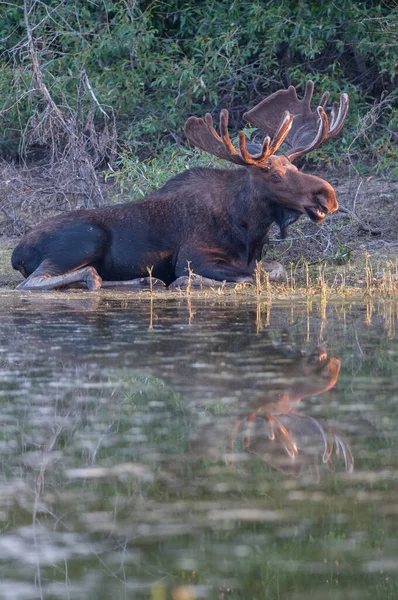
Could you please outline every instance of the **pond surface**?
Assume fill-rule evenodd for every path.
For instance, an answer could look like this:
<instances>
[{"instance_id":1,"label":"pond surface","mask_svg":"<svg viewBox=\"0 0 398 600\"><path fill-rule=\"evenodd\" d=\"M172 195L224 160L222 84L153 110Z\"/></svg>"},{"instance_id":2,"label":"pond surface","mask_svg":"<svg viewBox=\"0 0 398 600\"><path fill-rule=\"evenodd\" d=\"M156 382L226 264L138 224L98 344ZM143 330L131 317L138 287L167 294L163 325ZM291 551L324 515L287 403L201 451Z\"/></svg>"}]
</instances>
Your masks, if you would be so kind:
<instances>
[{"instance_id":1,"label":"pond surface","mask_svg":"<svg viewBox=\"0 0 398 600\"><path fill-rule=\"evenodd\" d=\"M5 292L0 295L1 377L0 440L1 459L0 502L0 599L40 598L190 600L197 598L242 600L361 599L395 600L398 596L398 457L397 303L385 300L322 305L317 302L279 305L248 299L150 297L146 295L24 294Z\"/></svg>"}]
</instances>

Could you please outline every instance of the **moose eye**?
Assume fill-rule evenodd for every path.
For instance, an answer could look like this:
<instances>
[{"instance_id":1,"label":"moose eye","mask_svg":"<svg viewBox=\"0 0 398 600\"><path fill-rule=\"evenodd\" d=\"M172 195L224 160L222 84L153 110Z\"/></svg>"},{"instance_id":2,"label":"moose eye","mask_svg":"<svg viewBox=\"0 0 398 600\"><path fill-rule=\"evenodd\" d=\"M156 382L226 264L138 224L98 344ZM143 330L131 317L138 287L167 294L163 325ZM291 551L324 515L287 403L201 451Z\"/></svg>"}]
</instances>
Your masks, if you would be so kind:
<instances>
[{"instance_id":1,"label":"moose eye","mask_svg":"<svg viewBox=\"0 0 398 600\"><path fill-rule=\"evenodd\" d=\"M273 173L271 177L272 180L275 181L280 181L281 179L281 175L278 173Z\"/></svg>"}]
</instances>

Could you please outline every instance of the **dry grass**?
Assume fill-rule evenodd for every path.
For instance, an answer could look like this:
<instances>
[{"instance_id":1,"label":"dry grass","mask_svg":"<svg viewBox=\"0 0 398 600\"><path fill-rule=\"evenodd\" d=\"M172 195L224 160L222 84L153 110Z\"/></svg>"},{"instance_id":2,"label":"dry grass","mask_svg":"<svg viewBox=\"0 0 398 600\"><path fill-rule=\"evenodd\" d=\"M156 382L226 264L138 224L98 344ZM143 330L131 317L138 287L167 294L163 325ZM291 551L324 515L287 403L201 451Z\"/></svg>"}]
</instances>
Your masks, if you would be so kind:
<instances>
[{"instance_id":1,"label":"dry grass","mask_svg":"<svg viewBox=\"0 0 398 600\"><path fill-rule=\"evenodd\" d=\"M258 296L269 302L286 299L308 299L319 298L323 303L334 298L367 297L373 296L394 298L398 297L398 257L394 256L379 258L377 254L368 253L342 266L335 266L324 263L313 265L306 261L286 265L287 279L285 283L271 283L267 272L258 264L255 273L255 285L239 284L214 285L214 287L197 288L191 284L194 274L189 265L189 274L188 285L183 288L175 290L161 290L151 285L148 292L152 295L202 296L214 295L221 296ZM11 268L11 253L19 240L0 238L0 287L14 288L22 279L21 275ZM147 290L139 292L147 295Z\"/></svg>"},{"instance_id":2,"label":"dry grass","mask_svg":"<svg viewBox=\"0 0 398 600\"><path fill-rule=\"evenodd\" d=\"M19 240L11 238L10 239L4 238L0 238L0 286L10 287L14 287L22 280L22 276L18 273L14 271L11 265L11 255L14 248L17 244Z\"/></svg>"}]
</instances>

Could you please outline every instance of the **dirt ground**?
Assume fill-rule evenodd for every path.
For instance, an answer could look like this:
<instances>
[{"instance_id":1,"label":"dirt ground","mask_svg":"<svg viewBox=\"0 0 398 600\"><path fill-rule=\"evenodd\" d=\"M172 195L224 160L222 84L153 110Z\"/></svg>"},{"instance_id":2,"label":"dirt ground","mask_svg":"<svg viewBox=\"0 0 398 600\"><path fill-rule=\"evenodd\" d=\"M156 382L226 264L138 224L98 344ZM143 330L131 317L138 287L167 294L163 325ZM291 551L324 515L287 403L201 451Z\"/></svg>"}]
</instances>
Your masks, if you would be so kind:
<instances>
[{"instance_id":1,"label":"dirt ground","mask_svg":"<svg viewBox=\"0 0 398 600\"><path fill-rule=\"evenodd\" d=\"M283 241L278 239L277 231L273 231L270 237L271 245L266 255L284 263L296 262L301 259L311 262L327 261L329 264L342 265L352 260L358 260L367 253L380 260L398 256L398 178L390 179L375 176L351 177L343 173L329 172L315 172L333 185L340 205L339 211L327 218L320 227L304 218L290 228L288 238Z\"/></svg>"},{"instance_id":2,"label":"dirt ground","mask_svg":"<svg viewBox=\"0 0 398 600\"><path fill-rule=\"evenodd\" d=\"M313 173L324 178L334 186L340 205L340 210L326 219L322 226L317 226L304 217L290 228L287 240L281 240L277 229L274 225L269 234L270 242L266 254L266 259L280 261L286 266L304 261L314 265L321 262L340 267L349 264L358 265L359 271L368 253L376 262L398 259L398 178L389 178L378 176L349 176L341 171L317 172ZM21 275L13 270L10 263L11 254L19 238L28 227L57 212L64 212L84 205L85 190L76 188L69 194L58 190L56 184L43 171L31 169L28 177L21 177L15 168L4 162L0 167L0 286L12 287L21 280ZM114 185L101 182L101 190L106 203L123 201L123 196Z\"/></svg>"}]
</instances>

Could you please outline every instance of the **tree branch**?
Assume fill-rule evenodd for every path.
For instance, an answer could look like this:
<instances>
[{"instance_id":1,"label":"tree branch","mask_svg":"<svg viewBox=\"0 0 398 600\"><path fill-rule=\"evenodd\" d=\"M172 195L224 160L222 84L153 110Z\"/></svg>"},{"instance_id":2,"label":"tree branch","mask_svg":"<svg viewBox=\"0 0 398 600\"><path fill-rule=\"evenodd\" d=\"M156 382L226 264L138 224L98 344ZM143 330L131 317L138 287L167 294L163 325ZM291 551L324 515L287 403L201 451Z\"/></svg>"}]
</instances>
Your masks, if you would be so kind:
<instances>
[{"instance_id":1,"label":"tree branch","mask_svg":"<svg viewBox=\"0 0 398 600\"><path fill-rule=\"evenodd\" d=\"M35 2L31 5L30 9L28 9L28 4L27 0L24 0L24 17L28 42L28 48L33 70L34 77L37 85L51 109L56 115L58 119L62 124L68 133L73 134L63 116L60 110L52 98L50 93L43 79L37 54L31 26L29 20L29 15L34 6Z\"/></svg>"}]
</instances>

